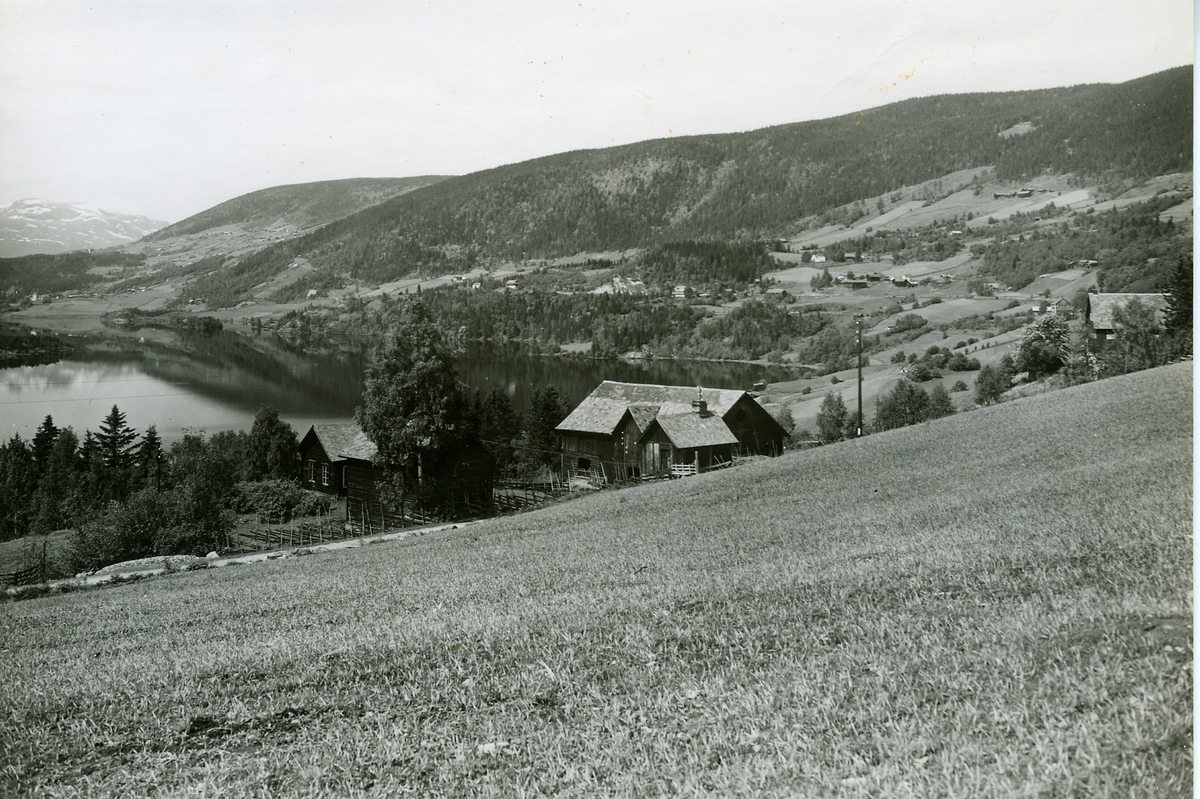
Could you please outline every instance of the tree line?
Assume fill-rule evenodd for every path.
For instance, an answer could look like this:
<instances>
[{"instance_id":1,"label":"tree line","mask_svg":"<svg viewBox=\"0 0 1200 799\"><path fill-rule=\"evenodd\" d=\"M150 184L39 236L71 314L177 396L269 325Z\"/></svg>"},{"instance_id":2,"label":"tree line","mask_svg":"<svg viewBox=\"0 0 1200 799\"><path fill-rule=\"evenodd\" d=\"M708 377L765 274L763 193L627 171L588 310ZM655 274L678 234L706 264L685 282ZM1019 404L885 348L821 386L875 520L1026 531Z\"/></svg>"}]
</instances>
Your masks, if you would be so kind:
<instances>
[{"instance_id":1,"label":"tree line","mask_svg":"<svg viewBox=\"0 0 1200 799\"><path fill-rule=\"evenodd\" d=\"M794 342L810 338L830 326L829 318L819 311L790 311L776 294L751 298L725 316L713 316L709 310L661 298L630 294L560 293L534 290L494 291L447 286L413 295L395 295L374 300L370 306L358 299L346 299L339 308L314 307L288 312L276 322L276 333L294 346L306 350L356 346L354 342L378 340L403 317L412 303L420 302L440 334L449 341L523 341L541 349L554 349L563 344L590 340L592 355L609 357L636 350L658 356L750 360L788 349Z\"/></svg>"},{"instance_id":2,"label":"tree line","mask_svg":"<svg viewBox=\"0 0 1200 799\"><path fill-rule=\"evenodd\" d=\"M127 424L125 415L115 404L94 433L87 429L81 439L71 427L58 428L49 414L29 442L16 435L0 448L0 539L73 528L70 568L85 571L122 560L158 554L199 553L225 548L245 485L295 477L296 434L274 409L264 408L256 416L250 433L226 431L209 436L193 430L166 448L153 424L140 435Z\"/></svg>"}]
</instances>

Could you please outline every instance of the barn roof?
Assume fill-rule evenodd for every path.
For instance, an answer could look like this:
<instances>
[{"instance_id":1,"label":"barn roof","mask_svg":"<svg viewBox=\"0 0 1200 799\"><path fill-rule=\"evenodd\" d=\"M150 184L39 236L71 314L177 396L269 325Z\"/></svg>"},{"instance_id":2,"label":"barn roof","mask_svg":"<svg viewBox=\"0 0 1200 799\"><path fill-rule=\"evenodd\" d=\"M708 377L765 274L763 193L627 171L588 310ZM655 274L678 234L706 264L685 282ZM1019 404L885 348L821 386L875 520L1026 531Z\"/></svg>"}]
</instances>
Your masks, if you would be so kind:
<instances>
[{"instance_id":1,"label":"barn roof","mask_svg":"<svg viewBox=\"0 0 1200 799\"><path fill-rule=\"evenodd\" d=\"M555 428L561 431L594 433L612 435L627 409L634 413L634 420L642 429L642 420L648 420L649 407L657 407L656 416L691 413L693 400L700 395L706 401L710 413L723 417L746 392L739 390L615 382L605 380L589 395ZM642 410L634 412L633 406L641 406Z\"/></svg>"},{"instance_id":2,"label":"barn roof","mask_svg":"<svg viewBox=\"0 0 1200 799\"><path fill-rule=\"evenodd\" d=\"M639 432L643 434L659 413L660 406L656 405L630 405L629 410L630 414Z\"/></svg>"},{"instance_id":3,"label":"barn roof","mask_svg":"<svg viewBox=\"0 0 1200 799\"><path fill-rule=\"evenodd\" d=\"M644 439L656 425L661 429L675 448L696 448L738 443L738 439L720 417L713 415L703 416L693 412L682 414L660 415L653 421L643 436Z\"/></svg>"},{"instance_id":4,"label":"barn roof","mask_svg":"<svg viewBox=\"0 0 1200 799\"><path fill-rule=\"evenodd\" d=\"M373 460L378 452L376 446L356 424L341 424L339 425L313 425L310 431L316 435L322 447L331 460L346 459L355 459L369 461Z\"/></svg>"},{"instance_id":5,"label":"barn roof","mask_svg":"<svg viewBox=\"0 0 1200 799\"><path fill-rule=\"evenodd\" d=\"M1144 305L1157 311L1156 315L1161 324L1167 305L1166 295L1159 293L1111 293L1107 294L1088 294L1088 311L1087 316L1092 325L1093 329L1110 330L1116 329L1113 314L1116 308L1123 307L1136 298Z\"/></svg>"}]
</instances>

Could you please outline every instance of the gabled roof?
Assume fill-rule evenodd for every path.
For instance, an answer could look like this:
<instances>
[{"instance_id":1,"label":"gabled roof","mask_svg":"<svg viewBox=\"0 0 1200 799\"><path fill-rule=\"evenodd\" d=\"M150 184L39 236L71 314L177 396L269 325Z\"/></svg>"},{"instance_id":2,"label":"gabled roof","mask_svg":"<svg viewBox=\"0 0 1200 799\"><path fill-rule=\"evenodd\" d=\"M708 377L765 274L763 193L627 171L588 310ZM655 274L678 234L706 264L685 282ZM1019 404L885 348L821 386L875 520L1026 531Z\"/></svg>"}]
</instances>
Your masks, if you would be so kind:
<instances>
[{"instance_id":1,"label":"gabled roof","mask_svg":"<svg viewBox=\"0 0 1200 799\"><path fill-rule=\"evenodd\" d=\"M376 446L356 424L342 424L340 425L312 425L309 433L315 435L330 460L352 459L372 461L378 452Z\"/></svg>"},{"instance_id":2,"label":"gabled roof","mask_svg":"<svg viewBox=\"0 0 1200 799\"><path fill-rule=\"evenodd\" d=\"M628 409L631 416L640 434L645 432L651 423L659 413L660 406L656 405L631 405Z\"/></svg>"},{"instance_id":3,"label":"gabled roof","mask_svg":"<svg viewBox=\"0 0 1200 799\"><path fill-rule=\"evenodd\" d=\"M1161 323L1167 307L1167 296L1160 293L1111 293L1109 294L1088 294L1087 318L1091 321L1093 329L1110 330L1115 328L1113 314L1116 308L1123 307L1136 298L1144 305L1157 311L1156 315Z\"/></svg>"},{"instance_id":4,"label":"gabled roof","mask_svg":"<svg viewBox=\"0 0 1200 799\"><path fill-rule=\"evenodd\" d=\"M595 433L607 435L613 434L627 408L634 414L634 421L642 429L642 419L648 419L649 408L657 407L656 416L692 413L692 400L702 395L711 414L722 417L746 394L743 390L700 388L694 387L615 382L605 380L555 428L560 431ZM642 410L633 413L633 406L641 406Z\"/></svg>"},{"instance_id":5,"label":"gabled roof","mask_svg":"<svg viewBox=\"0 0 1200 799\"><path fill-rule=\"evenodd\" d=\"M642 437L643 441L656 427L660 428L676 449L706 447L738 443L738 439L720 417L713 415L702 416L693 412L680 414L659 415L650 425Z\"/></svg>"}]
</instances>

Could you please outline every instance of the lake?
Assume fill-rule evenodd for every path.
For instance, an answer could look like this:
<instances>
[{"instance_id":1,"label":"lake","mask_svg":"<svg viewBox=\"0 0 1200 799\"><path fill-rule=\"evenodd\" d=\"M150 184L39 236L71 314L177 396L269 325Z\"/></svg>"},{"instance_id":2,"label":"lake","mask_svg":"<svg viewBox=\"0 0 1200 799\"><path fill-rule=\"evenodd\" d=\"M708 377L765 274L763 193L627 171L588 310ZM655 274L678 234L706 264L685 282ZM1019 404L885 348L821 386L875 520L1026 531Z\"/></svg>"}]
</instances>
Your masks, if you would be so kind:
<instances>
[{"instance_id":1,"label":"lake","mask_svg":"<svg viewBox=\"0 0 1200 799\"><path fill-rule=\"evenodd\" d=\"M186 337L168 342L103 338L71 338L76 352L55 364L0 369L0 432L5 440L17 433L28 441L48 414L59 427L71 426L82 437L84 430L96 430L115 403L124 412L128 423L141 433L152 423L166 442L177 440L187 431L248 430L259 407L274 406L302 437L311 424L350 422L361 397L366 359L363 355L314 356L288 350L270 336L255 338L224 332L211 337ZM519 412L525 410L532 392L552 384L572 407L604 380L749 389L757 380L780 381L794 376L787 369L739 363L680 361L622 361L536 355L517 345L470 344L456 357L460 381L482 393L497 387L506 392Z\"/></svg>"}]
</instances>

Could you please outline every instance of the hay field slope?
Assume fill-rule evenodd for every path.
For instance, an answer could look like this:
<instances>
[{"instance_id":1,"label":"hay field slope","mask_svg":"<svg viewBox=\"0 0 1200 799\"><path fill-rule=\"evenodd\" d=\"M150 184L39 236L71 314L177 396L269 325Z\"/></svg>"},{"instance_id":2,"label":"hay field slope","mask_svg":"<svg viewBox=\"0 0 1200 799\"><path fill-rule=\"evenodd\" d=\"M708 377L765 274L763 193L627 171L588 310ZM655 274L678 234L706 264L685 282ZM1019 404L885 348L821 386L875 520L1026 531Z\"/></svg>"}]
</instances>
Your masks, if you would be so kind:
<instances>
[{"instance_id":1,"label":"hay field slope","mask_svg":"<svg viewBox=\"0 0 1200 799\"><path fill-rule=\"evenodd\" d=\"M965 415L686 480L603 494L536 512L389 544L0 605L0 794L20 796L532 796L743 795L770 796L1190 796L1192 783L1191 646L1192 369L1187 363L1021 400Z\"/></svg>"}]
</instances>

